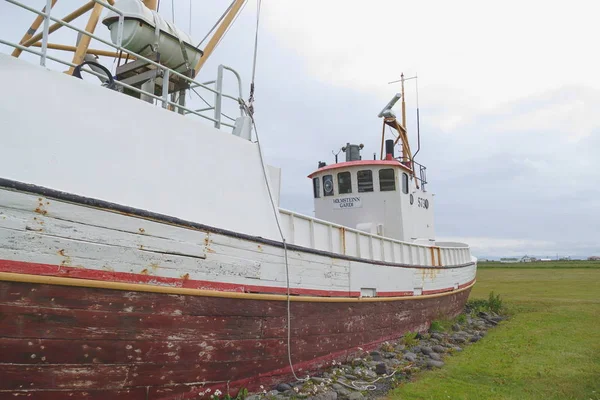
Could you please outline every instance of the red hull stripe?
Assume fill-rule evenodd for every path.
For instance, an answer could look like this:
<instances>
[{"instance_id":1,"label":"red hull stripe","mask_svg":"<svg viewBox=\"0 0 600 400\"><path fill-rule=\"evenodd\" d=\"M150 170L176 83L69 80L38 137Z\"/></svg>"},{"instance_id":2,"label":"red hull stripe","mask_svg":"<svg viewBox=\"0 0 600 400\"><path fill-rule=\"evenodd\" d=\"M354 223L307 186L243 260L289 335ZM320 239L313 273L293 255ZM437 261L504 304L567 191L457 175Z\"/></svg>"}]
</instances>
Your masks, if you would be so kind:
<instances>
[{"instance_id":1,"label":"red hull stripe","mask_svg":"<svg viewBox=\"0 0 600 400\"><path fill-rule=\"evenodd\" d=\"M0 272L74 278L102 281L138 284L143 284L181 288L219 291L224 292L257 293L286 294L288 288L282 287L251 285L186 279L182 279L130 273L79 268L65 266L8 260L0 260ZM338 291L296 288L290 288L290 293L294 295L335 297L359 297L361 292L353 291ZM377 297L390 297L413 296L415 292L409 291L401 291L399 292L378 292ZM423 295L454 291L453 287L437 290L423 291ZM459 288L464 288L471 284L474 280L459 286Z\"/></svg>"},{"instance_id":2,"label":"red hull stripe","mask_svg":"<svg viewBox=\"0 0 600 400\"><path fill-rule=\"evenodd\" d=\"M470 285L475 282L475 277L474 279L466 283L462 284L458 286L458 289L461 289L466 287Z\"/></svg>"}]
</instances>

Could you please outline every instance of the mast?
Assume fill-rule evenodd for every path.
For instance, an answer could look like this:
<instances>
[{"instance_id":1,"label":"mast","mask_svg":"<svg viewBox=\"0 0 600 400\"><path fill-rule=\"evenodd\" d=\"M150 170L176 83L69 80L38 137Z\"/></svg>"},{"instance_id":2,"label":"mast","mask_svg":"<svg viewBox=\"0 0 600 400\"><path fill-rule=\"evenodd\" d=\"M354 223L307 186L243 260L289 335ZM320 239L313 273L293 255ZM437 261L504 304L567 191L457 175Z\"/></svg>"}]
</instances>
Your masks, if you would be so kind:
<instances>
[{"instance_id":1,"label":"mast","mask_svg":"<svg viewBox=\"0 0 600 400\"><path fill-rule=\"evenodd\" d=\"M406 131L406 114L405 105L406 107L405 100L405 89L404 85L405 79L404 80L404 75L402 72L401 77L401 92L402 98L402 128L403 126L405 133Z\"/></svg>"},{"instance_id":2,"label":"mast","mask_svg":"<svg viewBox=\"0 0 600 400\"><path fill-rule=\"evenodd\" d=\"M91 41L91 37L87 35L83 34L77 46L72 60L72 64L80 65L83 62L88 49L89 45ZM94 34L96 27L101 15L103 9L103 5L97 2L93 7L92 12L89 18L86 26L85 31L91 34ZM70 67L67 74L72 75L75 67Z\"/></svg>"},{"instance_id":3,"label":"mast","mask_svg":"<svg viewBox=\"0 0 600 400\"><path fill-rule=\"evenodd\" d=\"M151 10L155 11L157 10L157 6L158 0L143 0L144 5Z\"/></svg>"}]
</instances>

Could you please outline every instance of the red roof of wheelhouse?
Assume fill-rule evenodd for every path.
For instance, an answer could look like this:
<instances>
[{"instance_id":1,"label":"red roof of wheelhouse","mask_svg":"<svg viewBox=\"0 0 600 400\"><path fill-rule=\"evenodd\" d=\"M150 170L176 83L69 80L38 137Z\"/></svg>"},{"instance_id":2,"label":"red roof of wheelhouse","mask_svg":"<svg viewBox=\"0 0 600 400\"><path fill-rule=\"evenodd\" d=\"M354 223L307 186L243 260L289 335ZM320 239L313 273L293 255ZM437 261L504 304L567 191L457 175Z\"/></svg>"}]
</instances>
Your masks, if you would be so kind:
<instances>
[{"instance_id":1,"label":"red roof of wheelhouse","mask_svg":"<svg viewBox=\"0 0 600 400\"><path fill-rule=\"evenodd\" d=\"M391 166L400 167L408 171L413 171L409 167L396 160L358 160L356 161L342 162L328 165L319 169L308 175L308 178L311 178L318 173L331 170L340 169L356 166Z\"/></svg>"}]
</instances>

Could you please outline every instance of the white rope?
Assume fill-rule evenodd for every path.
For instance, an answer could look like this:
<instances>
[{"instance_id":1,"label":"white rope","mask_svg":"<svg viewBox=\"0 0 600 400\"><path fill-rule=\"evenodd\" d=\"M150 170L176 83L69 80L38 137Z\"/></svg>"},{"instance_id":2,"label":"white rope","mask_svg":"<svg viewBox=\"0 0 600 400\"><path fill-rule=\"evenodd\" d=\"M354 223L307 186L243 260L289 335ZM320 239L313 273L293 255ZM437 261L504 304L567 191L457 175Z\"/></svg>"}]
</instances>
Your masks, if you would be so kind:
<instances>
[{"instance_id":1,"label":"white rope","mask_svg":"<svg viewBox=\"0 0 600 400\"><path fill-rule=\"evenodd\" d=\"M382 375L372 381L366 381L358 380L350 381L350 384L348 384L343 381L338 379L336 383L338 383L348 388L359 391L372 391L378 389L374 384L382 379L387 379L392 377L399 371L395 370L390 374L386 375ZM335 382L331 378L326 378L322 381L327 384L331 384Z\"/></svg>"},{"instance_id":2,"label":"white rope","mask_svg":"<svg viewBox=\"0 0 600 400\"><path fill-rule=\"evenodd\" d=\"M360 381L362 380L351 381L349 385L339 380L336 382L354 390L361 391L372 391L378 388L374 385L378 380L390 378L398 371L394 370L391 374L387 375L382 375L374 380L372 381Z\"/></svg>"},{"instance_id":3,"label":"white rope","mask_svg":"<svg viewBox=\"0 0 600 400\"><path fill-rule=\"evenodd\" d=\"M288 251L287 244L279 219L279 212L274 200L269 183L261 146L256 123L253 116L248 112L250 111L247 104L242 99L238 99L252 120L252 123L256 137L256 142L258 147L262 170L272 208L279 234L282 240L284 251L285 268L286 272L287 304L287 346L288 360L291 371L294 378L299 381L307 381L309 378L299 378L296 374L293 365L291 353L291 299L289 273Z\"/></svg>"}]
</instances>

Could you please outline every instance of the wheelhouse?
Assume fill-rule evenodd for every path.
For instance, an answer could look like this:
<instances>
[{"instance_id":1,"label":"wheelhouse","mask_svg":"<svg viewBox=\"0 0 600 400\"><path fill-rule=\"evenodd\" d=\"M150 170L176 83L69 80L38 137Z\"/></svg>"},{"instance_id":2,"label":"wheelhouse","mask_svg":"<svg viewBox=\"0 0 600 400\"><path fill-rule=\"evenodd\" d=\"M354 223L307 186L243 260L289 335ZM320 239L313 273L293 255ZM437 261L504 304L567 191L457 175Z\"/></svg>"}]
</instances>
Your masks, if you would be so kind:
<instances>
[{"instance_id":1,"label":"wheelhouse","mask_svg":"<svg viewBox=\"0 0 600 400\"><path fill-rule=\"evenodd\" d=\"M308 176L312 179L315 210L315 216L320 219L387 237L391 237L399 240L412 241L419 239L434 239L433 226L432 195L425 190L425 181L420 170L418 176L415 175L411 166L399 159L391 157L381 160L361 160L359 152L346 157L356 159L327 165L319 162L319 168ZM345 149L355 145L348 144Z\"/></svg>"}]
</instances>

